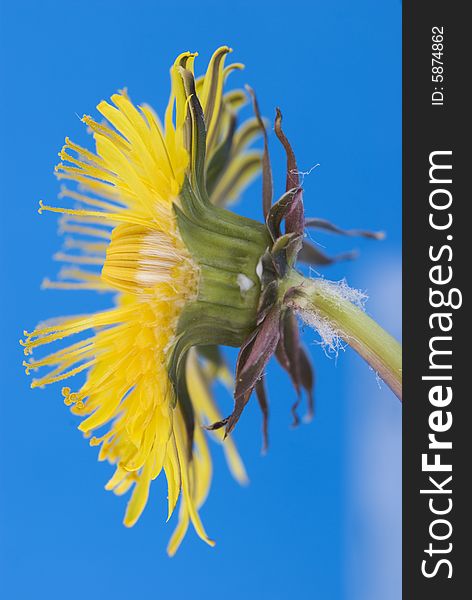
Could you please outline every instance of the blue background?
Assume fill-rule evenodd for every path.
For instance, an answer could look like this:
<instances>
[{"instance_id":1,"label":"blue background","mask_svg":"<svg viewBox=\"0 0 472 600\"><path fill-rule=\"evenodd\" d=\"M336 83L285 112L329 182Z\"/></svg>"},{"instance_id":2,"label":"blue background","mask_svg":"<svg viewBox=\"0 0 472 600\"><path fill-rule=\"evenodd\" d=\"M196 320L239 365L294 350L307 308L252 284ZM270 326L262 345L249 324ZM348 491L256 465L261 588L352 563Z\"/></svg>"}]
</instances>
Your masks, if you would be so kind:
<instances>
[{"instance_id":1,"label":"blue background","mask_svg":"<svg viewBox=\"0 0 472 600\"><path fill-rule=\"evenodd\" d=\"M328 218L343 226L387 230L388 238L381 243L318 234L315 239L333 253L355 247L362 251L359 260L324 270L327 279L346 277L351 285L369 292L368 311L393 333L400 336L401 227L401 4L397 0L246 2L109 0L54 2L0 2L1 125L1 315L0 596L8 600L40 598L73 600L86 597L141 598L293 598L387 600L400 598L400 404L352 350L327 359L313 332L304 332L317 366L317 416L312 424L290 429L291 386L275 364L269 368L272 407L270 454L260 457L260 414L252 401L234 434L249 471L250 487L240 488L231 479L216 448L213 490L202 512L207 529L218 540L216 549L208 548L190 532L176 558L169 560L164 550L173 525L165 525L165 492L163 479L154 484L150 502L140 522L130 531L120 525L126 501L102 490L113 468L96 460L96 449L89 447L76 430L77 423L62 403L59 388L31 391L21 363L22 353L17 343L24 329L49 316L94 310L110 303L106 296L38 290L43 276L53 276L57 269L50 256L60 247L54 217L37 215L37 201L54 201L59 188L52 171L65 135L84 143L85 132L76 115L93 113L97 102L125 85L136 102L146 101L162 112L168 97L168 67L182 50L199 50L197 69L202 70L214 48L227 43L235 49L232 59L247 64L245 72L231 77L234 85L249 82L256 88L263 113L272 117L276 104L283 108L285 126L304 172L320 163L305 180L307 214ZM253 217L260 216L260 181L246 192L239 210ZM284 158L271 135L276 187L282 192ZM222 396L226 409L231 399Z\"/></svg>"}]
</instances>

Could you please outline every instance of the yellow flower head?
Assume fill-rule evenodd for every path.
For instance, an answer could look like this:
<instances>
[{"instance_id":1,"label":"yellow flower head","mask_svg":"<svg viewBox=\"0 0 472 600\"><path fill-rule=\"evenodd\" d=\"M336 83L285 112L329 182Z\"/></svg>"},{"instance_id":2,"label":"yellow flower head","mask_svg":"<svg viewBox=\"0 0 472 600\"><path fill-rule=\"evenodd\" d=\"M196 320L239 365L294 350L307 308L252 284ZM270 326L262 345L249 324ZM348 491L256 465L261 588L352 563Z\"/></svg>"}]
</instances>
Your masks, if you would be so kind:
<instances>
[{"instance_id":1,"label":"yellow flower head","mask_svg":"<svg viewBox=\"0 0 472 600\"><path fill-rule=\"evenodd\" d=\"M198 513L209 491L212 465L206 439L209 434L222 443L229 467L238 482L247 480L244 468L231 439L224 439L234 428L254 390L264 416L263 429L266 444L268 411L263 372L273 354L290 376L298 397L292 407L295 424L302 391L306 393L309 416L313 409L313 374L308 356L299 339L297 314L306 315L310 285L296 270L297 261L327 265L331 260L303 238L306 227L376 238L380 235L361 231L344 231L322 219L305 219L300 181L295 156L281 126L281 113L277 110L275 131L287 155L286 192L272 205L272 184L267 137L254 94L250 89L256 117L236 127L237 111L247 98L243 91L223 92L225 78L239 65L223 66L230 49L224 46L215 52L203 77L195 79L193 71L195 53L182 53L171 68L172 90L163 125L150 107L133 105L125 91L111 96L112 104L102 101L97 108L106 121L98 122L85 115L83 119L95 139L95 153L66 140L56 172L59 179L74 182L74 188L63 187L61 197L70 201L70 208L40 205L40 210L61 213L61 229L66 235L65 248L55 258L66 263L57 281L45 281L44 288L108 290L116 294L115 307L94 314L60 318L25 333L24 350L27 356L40 347L67 339L69 343L47 355L24 363L28 372L46 368L47 372L32 382L34 388L61 381L83 372L86 380L80 388L62 387L64 402L82 419L79 428L94 446L100 446L99 458L117 465L105 488L119 495L132 491L124 519L125 526L135 525L147 502L151 482L164 470L167 481L169 519L180 497L179 521L167 551L175 554L191 522L201 539L211 545ZM240 216L226 209L262 166L264 224ZM217 377L234 391L234 411L224 418L216 407L210 388ZM220 345L240 347L234 384L218 350ZM341 295L335 294L327 300L327 318L314 314L320 332L336 312ZM249 149L252 140L261 132L264 137L264 153ZM318 303L327 286L318 285L313 293Z\"/></svg>"},{"instance_id":2,"label":"yellow flower head","mask_svg":"<svg viewBox=\"0 0 472 600\"><path fill-rule=\"evenodd\" d=\"M175 553L191 521L200 538L212 545L197 514L207 495L211 478L211 460L202 426L222 419L210 392L211 379L218 376L230 385L232 380L213 345L197 354L195 344L177 329L184 308L204 300L205 286L199 284L203 270L211 270L211 265L201 265L195 259L178 226L175 209L182 208L183 189L201 196L198 179L204 171L206 200L215 206L234 200L260 167L260 153L247 148L259 131L259 123L253 119L236 129L236 113L245 100L245 93L239 90L223 94L223 85L230 71L242 65L223 66L230 49L224 46L215 52L204 76L194 81L193 64L196 53L180 54L171 69L172 90L163 125L149 105L134 106L125 90L111 97L111 103L103 101L96 107L105 120L98 122L88 116L82 117L96 141L94 153L66 139L56 171L58 179L76 183L75 188L63 187L60 196L73 202L71 208L58 208L41 204L40 211L61 212L61 231L66 234L65 249L54 257L66 263L57 282L46 280L43 287L65 289L88 289L117 292L115 307L95 314L55 319L24 335L25 355L39 347L70 338L70 345L26 364L27 372L49 367L48 372L32 382L32 387L41 387L86 371L86 379L78 391L64 386L61 393L74 414L83 417L79 427L93 446L100 445L99 459L116 464L116 471L105 487L120 496L132 489L124 520L126 526L134 525L145 507L151 482L164 470L167 479L169 519L181 496L179 523L168 547L169 554ZM224 441L224 449L232 473L241 483L246 480L245 471L231 439ZM194 125L196 101L201 108L206 134L204 153ZM180 379L177 388L171 376L173 367ZM222 441L223 436L217 431L211 434ZM210 276L206 287L208 294L212 284ZM185 350L175 349L180 342Z\"/></svg>"}]
</instances>

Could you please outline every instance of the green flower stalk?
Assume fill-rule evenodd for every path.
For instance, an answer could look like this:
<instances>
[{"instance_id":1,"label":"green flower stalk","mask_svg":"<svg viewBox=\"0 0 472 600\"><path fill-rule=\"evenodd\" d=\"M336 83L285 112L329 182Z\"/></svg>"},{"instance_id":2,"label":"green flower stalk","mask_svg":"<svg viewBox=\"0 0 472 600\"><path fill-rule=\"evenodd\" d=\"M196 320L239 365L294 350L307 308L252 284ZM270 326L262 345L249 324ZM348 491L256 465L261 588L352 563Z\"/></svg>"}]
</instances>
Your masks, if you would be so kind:
<instances>
[{"instance_id":1,"label":"green flower stalk","mask_svg":"<svg viewBox=\"0 0 472 600\"><path fill-rule=\"evenodd\" d=\"M373 369L378 375L392 390L401 401L402 395L402 368L400 344L363 311L356 301L356 295L346 286L323 280L309 280L294 272L289 276L293 292L287 302L301 317L305 322L319 331L325 344L334 350L338 337L348 343Z\"/></svg>"},{"instance_id":2,"label":"green flower stalk","mask_svg":"<svg viewBox=\"0 0 472 600\"><path fill-rule=\"evenodd\" d=\"M203 77L194 77L194 53L182 53L171 68L172 91L163 124L148 105L135 106L124 91L112 96L112 103L101 101L97 107L106 123L83 116L95 140L95 152L66 140L56 172L59 179L73 182L60 193L72 206L60 207L40 204L40 211L62 213L61 231L67 234L64 250L55 256L66 264L57 281L46 280L44 288L113 292L112 307L100 312L51 320L28 333L22 343L27 357L41 347L69 342L41 357L25 361L26 372L48 370L33 382L31 387L43 387L83 373L86 379L77 390L62 387L64 401L81 420L79 428L92 446L100 446L99 459L115 464L115 471L105 488L119 495L131 492L123 524L134 526L148 502L150 483L163 472L168 482L168 519L180 500L178 523L167 548L170 555L175 554L190 524L205 542L214 545L198 515L210 489L212 466L207 437L213 437L222 445L231 473L243 484L248 477L230 435L254 391L262 411L264 444L267 448L268 408L264 371L273 355L291 378L295 390L292 414L296 424L302 393L306 395L309 417L313 412L313 371L308 353L299 340L298 316L318 330L327 345L341 337L363 356L399 397L401 392L401 362L399 345L352 302L354 292L321 279L304 279L298 268L299 263L326 265L333 261L304 239L307 226L343 234L379 238L380 234L361 231L344 231L322 219L306 219L295 154L282 130L282 116L278 110L274 128L287 156L286 191L274 204L267 134L252 89L224 92L226 78L239 64L224 67L229 47L216 50ZM245 218L227 209L262 166L264 222ZM212 387L218 379L233 391L234 406L230 415L223 415L215 401ZM233 380L219 347L230 346L240 348ZM256 116L238 126L238 111L250 94ZM264 138L264 152L252 149L251 143L259 134Z\"/></svg>"}]
</instances>

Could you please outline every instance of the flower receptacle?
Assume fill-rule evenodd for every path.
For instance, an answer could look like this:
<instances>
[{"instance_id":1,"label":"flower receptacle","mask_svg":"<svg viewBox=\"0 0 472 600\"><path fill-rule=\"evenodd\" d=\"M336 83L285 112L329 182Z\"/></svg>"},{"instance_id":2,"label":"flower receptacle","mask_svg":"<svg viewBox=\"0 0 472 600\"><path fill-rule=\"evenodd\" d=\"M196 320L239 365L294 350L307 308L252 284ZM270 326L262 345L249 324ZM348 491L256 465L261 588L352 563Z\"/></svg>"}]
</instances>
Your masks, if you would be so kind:
<instances>
[{"instance_id":1,"label":"flower receptacle","mask_svg":"<svg viewBox=\"0 0 472 600\"><path fill-rule=\"evenodd\" d=\"M271 242L266 228L261 224L250 219L244 218L222 208L208 206L201 207L202 213L197 220L190 217L179 208L175 207L177 222L180 234L199 270L198 288L195 300L189 303L182 313L177 330L177 335L184 333L194 345L221 344L238 347L256 325L256 317L260 298L261 284L257 269L260 259Z\"/></svg>"}]
</instances>

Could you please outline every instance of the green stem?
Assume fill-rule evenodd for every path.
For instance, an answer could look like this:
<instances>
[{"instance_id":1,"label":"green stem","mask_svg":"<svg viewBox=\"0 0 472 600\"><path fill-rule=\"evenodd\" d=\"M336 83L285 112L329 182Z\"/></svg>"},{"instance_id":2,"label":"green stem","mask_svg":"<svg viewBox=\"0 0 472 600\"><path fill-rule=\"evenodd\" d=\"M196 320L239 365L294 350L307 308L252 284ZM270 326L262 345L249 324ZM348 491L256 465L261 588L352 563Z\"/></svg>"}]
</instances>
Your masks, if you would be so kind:
<instances>
[{"instance_id":1,"label":"green stem","mask_svg":"<svg viewBox=\"0 0 472 600\"><path fill-rule=\"evenodd\" d=\"M293 271L286 281L288 287L295 287L297 292L290 297L290 301L303 318L304 313L327 321L336 333L365 359L397 396L401 401L402 397L402 360L401 345L362 310L347 299L337 284L318 279L307 279Z\"/></svg>"}]
</instances>

